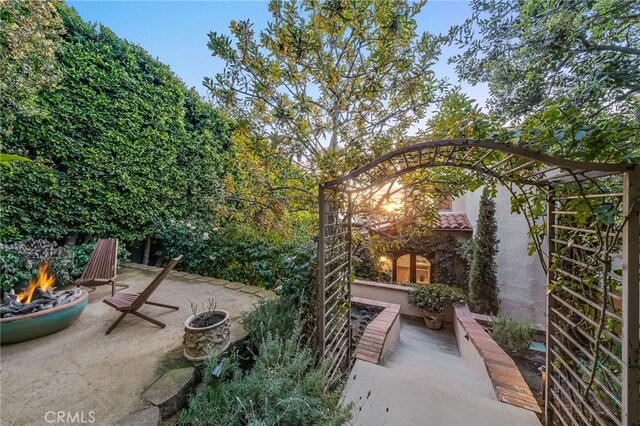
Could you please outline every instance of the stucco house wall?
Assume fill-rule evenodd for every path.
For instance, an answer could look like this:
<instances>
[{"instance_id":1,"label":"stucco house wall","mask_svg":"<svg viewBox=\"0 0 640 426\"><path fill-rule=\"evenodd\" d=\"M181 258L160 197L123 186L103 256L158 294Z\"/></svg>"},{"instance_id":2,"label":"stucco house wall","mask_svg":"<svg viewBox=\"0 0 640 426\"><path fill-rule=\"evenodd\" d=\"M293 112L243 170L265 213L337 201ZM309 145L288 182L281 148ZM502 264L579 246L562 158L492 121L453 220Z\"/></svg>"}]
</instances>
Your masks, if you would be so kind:
<instances>
[{"instance_id":1,"label":"stucco house wall","mask_svg":"<svg viewBox=\"0 0 640 426\"><path fill-rule=\"evenodd\" d=\"M454 198L452 201L452 206L451 213L456 214L463 214L467 213L466 206L466 197L464 196L462 197Z\"/></svg>"},{"instance_id":2,"label":"stucco house wall","mask_svg":"<svg viewBox=\"0 0 640 426\"><path fill-rule=\"evenodd\" d=\"M529 241L526 222L523 216L519 214L511 214L510 201L510 192L504 187L499 185L496 200L496 219L498 226L499 251L497 256L498 276L502 312L507 315L527 318L538 323L546 323L546 276L537 256L528 256L527 247ZM478 209L482 188L474 192L467 192L464 196L464 204L467 216L475 231L478 215Z\"/></svg>"}]
</instances>

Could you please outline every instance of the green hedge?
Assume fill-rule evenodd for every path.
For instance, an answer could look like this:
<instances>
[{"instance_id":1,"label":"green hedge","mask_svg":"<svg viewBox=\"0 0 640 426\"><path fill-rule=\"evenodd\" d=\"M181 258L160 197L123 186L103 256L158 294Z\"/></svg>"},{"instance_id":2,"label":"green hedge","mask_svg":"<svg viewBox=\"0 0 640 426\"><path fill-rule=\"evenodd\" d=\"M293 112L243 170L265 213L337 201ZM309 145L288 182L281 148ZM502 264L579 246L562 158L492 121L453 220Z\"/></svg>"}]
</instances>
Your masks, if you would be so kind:
<instances>
[{"instance_id":1,"label":"green hedge","mask_svg":"<svg viewBox=\"0 0 640 426\"><path fill-rule=\"evenodd\" d=\"M179 265L178 269L207 276L211 276L270 289L277 289L278 293L293 298L296 302L307 303L310 299L316 272L315 267L316 242L304 232L284 238L279 232L267 232L247 224L233 222L218 228L195 222L173 221L160 228L158 235L164 246L162 253L166 258L172 258L180 254L184 256Z\"/></svg>"},{"instance_id":2,"label":"green hedge","mask_svg":"<svg viewBox=\"0 0 640 426\"><path fill-rule=\"evenodd\" d=\"M188 90L167 66L154 59L142 48L122 40L108 29L85 23L74 11L61 4L60 9L66 32L57 58L63 76L55 88L39 94L38 102L42 114L18 116L12 133L3 144L3 151L32 158L35 163L17 163L0 171L3 186L0 198L0 241L7 242L38 238L57 240L76 235L83 239L104 236L116 237L126 241L140 240L151 233L157 223L173 218L204 217L221 197L221 180L229 168L224 151L230 148L231 124L208 104L204 103L194 90Z\"/></svg>"}]
</instances>

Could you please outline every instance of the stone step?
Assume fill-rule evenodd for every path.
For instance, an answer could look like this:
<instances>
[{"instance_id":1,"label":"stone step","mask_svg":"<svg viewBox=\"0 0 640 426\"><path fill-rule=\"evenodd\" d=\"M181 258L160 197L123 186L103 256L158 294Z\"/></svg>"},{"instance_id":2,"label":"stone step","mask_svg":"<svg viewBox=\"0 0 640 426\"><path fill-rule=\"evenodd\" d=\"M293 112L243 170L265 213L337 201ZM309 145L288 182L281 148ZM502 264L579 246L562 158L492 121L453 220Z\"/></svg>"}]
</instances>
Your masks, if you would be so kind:
<instances>
[{"instance_id":1,"label":"stone step","mask_svg":"<svg viewBox=\"0 0 640 426\"><path fill-rule=\"evenodd\" d=\"M433 354L437 354L438 357L442 356L449 359L455 359L460 358L458 351L441 345L427 344L418 341L401 338L401 340L394 346L393 351L403 353L415 353L419 355Z\"/></svg>"},{"instance_id":2,"label":"stone step","mask_svg":"<svg viewBox=\"0 0 640 426\"><path fill-rule=\"evenodd\" d=\"M173 415L186 405L188 395L193 391L196 382L195 377L195 369L192 367L186 367L169 370L157 380L142 394L143 398L159 408L160 412L162 418L167 418Z\"/></svg>"},{"instance_id":3,"label":"stone step","mask_svg":"<svg viewBox=\"0 0 640 426\"><path fill-rule=\"evenodd\" d=\"M406 363L418 368L418 372L424 370L429 370L446 372L447 374L462 375L468 367L460 357L455 357L444 354L432 353L420 353L422 354L413 353L400 349L385 357L384 362Z\"/></svg>"},{"instance_id":4,"label":"stone step","mask_svg":"<svg viewBox=\"0 0 640 426\"><path fill-rule=\"evenodd\" d=\"M131 414L127 416L116 422L115 426L159 426L161 423L160 409L155 406L139 411Z\"/></svg>"}]
</instances>

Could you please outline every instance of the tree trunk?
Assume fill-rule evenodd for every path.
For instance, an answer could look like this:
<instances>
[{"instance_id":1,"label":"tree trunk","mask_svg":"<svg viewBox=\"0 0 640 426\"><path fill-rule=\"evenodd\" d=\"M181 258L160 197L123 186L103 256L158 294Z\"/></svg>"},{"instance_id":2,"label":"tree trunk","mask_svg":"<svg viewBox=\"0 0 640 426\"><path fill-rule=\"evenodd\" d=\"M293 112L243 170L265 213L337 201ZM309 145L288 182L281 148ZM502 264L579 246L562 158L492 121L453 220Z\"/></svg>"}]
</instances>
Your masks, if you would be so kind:
<instances>
[{"instance_id":1,"label":"tree trunk","mask_svg":"<svg viewBox=\"0 0 640 426\"><path fill-rule=\"evenodd\" d=\"M76 245L78 236L78 234L79 233L75 232L66 237L65 244L66 245L72 245L72 246Z\"/></svg>"},{"instance_id":2,"label":"tree trunk","mask_svg":"<svg viewBox=\"0 0 640 426\"><path fill-rule=\"evenodd\" d=\"M151 247L151 236L147 236L146 240L145 241L145 246L143 258L142 264L147 265L149 264L150 251Z\"/></svg>"}]
</instances>

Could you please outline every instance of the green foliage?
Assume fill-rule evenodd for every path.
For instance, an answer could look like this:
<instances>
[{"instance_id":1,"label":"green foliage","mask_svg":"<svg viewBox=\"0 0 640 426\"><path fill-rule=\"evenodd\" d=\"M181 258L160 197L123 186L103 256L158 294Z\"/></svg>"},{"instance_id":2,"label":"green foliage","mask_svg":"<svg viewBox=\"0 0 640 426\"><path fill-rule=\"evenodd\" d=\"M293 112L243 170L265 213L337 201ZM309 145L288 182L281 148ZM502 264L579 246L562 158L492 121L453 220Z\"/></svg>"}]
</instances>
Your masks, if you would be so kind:
<instances>
[{"instance_id":1,"label":"green foliage","mask_svg":"<svg viewBox=\"0 0 640 426\"><path fill-rule=\"evenodd\" d=\"M37 274L37 267L34 269L25 267L22 254L17 248L8 248L11 246L2 244L0 247L0 270L3 272L0 276L0 287L3 292L7 292L13 289L18 289L28 282L31 278Z\"/></svg>"},{"instance_id":2,"label":"green foliage","mask_svg":"<svg viewBox=\"0 0 640 426\"><path fill-rule=\"evenodd\" d=\"M290 337L269 335L260 345L253 369L246 373L241 370L237 353L233 353L225 358L221 377L215 378L212 373L219 361L215 356L208 360L204 377L204 386L189 402L189 407L180 412L178 425L276 425L339 425L346 424L350 417L350 407L340 405L340 388L336 389L338 382L326 380L326 365L317 368L310 348L299 346L299 335L294 328L285 333Z\"/></svg>"},{"instance_id":3,"label":"green foliage","mask_svg":"<svg viewBox=\"0 0 640 426\"><path fill-rule=\"evenodd\" d=\"M436 79L431 68L440 50L436 38L426 33L418 34L415 17L422 9L424 1L411 4L407 1L381 2L371 0L324 2L305 0L282 1L274 0L268 4L273 19L260 34L256 34L249 21L231 21L230 28L233 38L214 32L209 34L209 47L213 55L226 62L225 71L205 81L216 102L231 116L244 123L261 138L272 141L282 152L302 160L303 164L332 173L348 170L365 159L388 151L418 120L422 119L443 83Z\"/></svg>"},{"instance_id":4,"label":"green foliage","mask_svg":"<svg viewBox=\"0 0 640 426\"><path fill-rule=\"evenodd\" d=\"M457 250L457 254L469 265L470 265L473 259L473 254L475 241L473 238L466 241L459 246ZM467 280L468 282L468 275Z\"/></svg>"},{"instance_id":5,"label":"green foliage","mask_svg":"<svg viewBox=\"0 0 640 426\"><path fill-rule=\"evenodd\" d=\"M487 188L484 188L480 202L472 259L469 275L469 301L472 309L476 312L488 314L498 314L500 306L499 293L497 278L497 267L495 259L498 251L497 226L495 218L495 203L491 197Z\"/></svg>"},{"instance_id":6,"label":"green foliage","mask_svg":"<svg viewBox=\"0 0 640 426\"><path fill-rule=\"evenodd\" d=\"M467 49L462 54L453 58L461 78L473 84L488 82L491 95L489 104L493 113L503 122L510 120L509 129L492 136L500 139L565 158L607 161L638 161L640 157L640 124L633 116L640 106L637 94L640 86L640 75L637 71L640 66L640 32L637 20L640 4L634 0L574 1L522 0L473 0L472 15L463 25L451 28L450 40Z\"/></svg>"},{"instance_id":7,"label":"green foliage","mask_svg":"<svg viewBox=\"0 0 640 426\"><path fill-rule=\"evenodd\" d=\"M59 246L54 242L43 240L30 240L24 243L0 244L0 284L2 291L18 290L26 285L29 280L37 275L39 265L47 261L50 270L55 276L57 288L71 284L73 280L81 275L95 247L95 243L73 246ZM119 246L118 255L118 264L129 261L130 254L123 246Z\"/></svg>"},{"instance_id":8,"label":"green foliage","mask_svg":"<svg viewBox=\"0 0 640 426\"><path fill-rule=\"evenodd\" d=\"M8 167L12 162L19 161L31 161L30 159L23 157L15 155L10 154L6 154L0 153L0 166L3 166Z\"/></svg>"},{"instance_id":9,"label":"green foliage","mask_svg":"<svg viewBox=\"0 0 640 426\"><path fill-rule=\"evenodd\" d=\"M416 253L425 257L431 262L431 278L433 282L439 282L457 286L464 290L467 288L468 280L467 270L468 266L466 259L458 253L462 244L450 235L433 233L428 236L410 239L404 246L405 250Z\"/></svg>"},{"instance_id":10,"label":"green foliage","mask_svg":"<svg viewBox=\"0 0 640 426\"><path fill-rule=\"evenodd\" d=\"M615 398L619 400L622 398L622 387L619 381L611 380L611 377L621 377L622 373L621 365L613 358L608 356L604 357L600 356L597 364L595 368L592 360L582 356L582 362L577 364L577 371L585 383L589 383L591 379L592 373L595 373L593 378L603 385L597 386L593 386L591 391L599 398L606 401L611 399L611 395L615 395ZM611 344L611 352L617 357L621 357L621 346L617 343ZM620 408L616 406L617 412Z\"/></svg>"},{"instance_id":11,"label":"green foliage","mask_svg":"<svg viewBox=\"0 0 640 426\"><path fill-rule=\"evenodd\" d=\"M462 138L471 139L484 139L487 137L491 124L487 115L483 113L476 101L470 98L459 89L459 86L446 92L441 101L439 101L437 109L427 123L429 138L434 140L441 139L458 139Z\"/></svg>"},{"instance_id":12,"label":"green foliage","mask_svg":"<svg viewBox=\"0 0 640 426\"><path fill-rule=\"evenodd\" d=\"M53 0L30 1L26 0L3 0L0 5L0 139L11 134L16 116L20 114L35 115L41 112L37 105L37 96L40 91L49 88L57 82L59 78L55 55L60 45L63 28L61 20L56 8L57 1Z\"/></svg>"},{"instance_id":13,"label":"green foliage","mask_svg":"<svg viewBox=\"0 0 640 426\"><path fill-rule=\"evenodd\" d=\"M434 314L444 312L445 309L455 303L465 303L466 297L460 288L444 284L433 283L424 285L414 285L408 295L408 299L410 304Z\"/></svg>"},{"instance_id":14,"label":"green foliage","mask_svg":"<svg viewBox=\"0 0 640 426\"><path fill-rule=\"evenodd\" d=\"M371 252L368 246L360 244L354 249L353 256L353 273L356 278L366 280L377 282L386 282L390 281L390 273L383 271L383 265Z\"/></svg>"},{"instance_id":15,"label":"green foliage","mask_svg":"<svg viewBox=\"0 0 640 426\"><path fill-rule=\"evenodd\" d=\"M42 114L17 114L12 133L3 142L3 151L32 158L33 163L15 163L13 167L0 170L3 186L0 196L0 241L14 241L32 238L62 239L69 236L92 237L111 236L126 241L140 240L153 232L156 223L173 218L210 216L223 191L222 179L227 170L224 152L229 146L230 124L192 90L187 90L183 84L167 67L153 58L141 48L120 39L107 28L87 24L72 10L60 4L58 8L66 31L57 54L57 63L62 73L56 86L38 93L36 103Z\"/></svg>"},{"instance_id":16,"label":"green foliage","mask_svg":"<svg viewBox=\"0 0 640 426\"><path fill-rule=\"evenodd\" d=\"M71 283L72 279L71 271L74 265L74 255L67 247L60 247L55 243L44 240L30 240L25 243L0 244L0 281L2 291L8 291L21 288L32 278L38 275L38 267L46 261L49 265L49 269L54 275L56 279L56 286L61 287Z\"/></svg>"},{"instance_id":17,"label":"green foliage","mask_svg":"<svg viewBox=\"0 0 640 426\"><path fill-rule=\"evenodd\" d=\"M505 350L513 354L523 355L527 350L533 340L534 331L532 322L515 318L511 318L502 316L498 316L493 319L491 331L491 335L496 342Z\"/></svg>"},{"instance_id":18,"label":"green foliage","mask_svg":"<svg viewBox=\"0 0 640 426\"><path fill-rule=\"evenodd\" d=\"M293 301L285 297L269 300L264 300L255 306L254 310L242 316L242 323L246 331L253 347L257 347L262 343L266 341L268 336L287 336L290 332L296 328L298 321L298 311L297 307Z\"/></svg>"},{"instance_id":19,"label":"green foliage","mask_svg":"<svg viewBox=\"0 0 640 426\"><path fill-rule=\"evenodd\" d=\"M308 303L313 285L315 272L315 255L316 245L308 235L296 235L286 238L276 232L267 232L245 224L232 222L223 227L215 228L194 222L175 221L160 227L159 236L165 248L162 254L169 258L181 254L185 255L179 268L195 273L212 276L277 290L279 294L293 298L297 302Z\"/></svg>"},{"instance_id":20,"label":"green foliage","mask_svg":"<svg viewBox=\"0 0 640 426\"><path fill-rule=\"evenodd\" d=\"M312 176L304 173L288 159L283 156L266 140L259 140L241 128L232 134L232 149L226 152L226 161L230 164L238 164L225 175L224 188L224 200L215 206L215 212L227 221L252 223L257 228L270 232L276 231L286 237L292 233L299 233L310 228L312 222L315 227L316 218L311 216L310 209L317 201L316 183Z\"/></svg>"}]
</instances>

